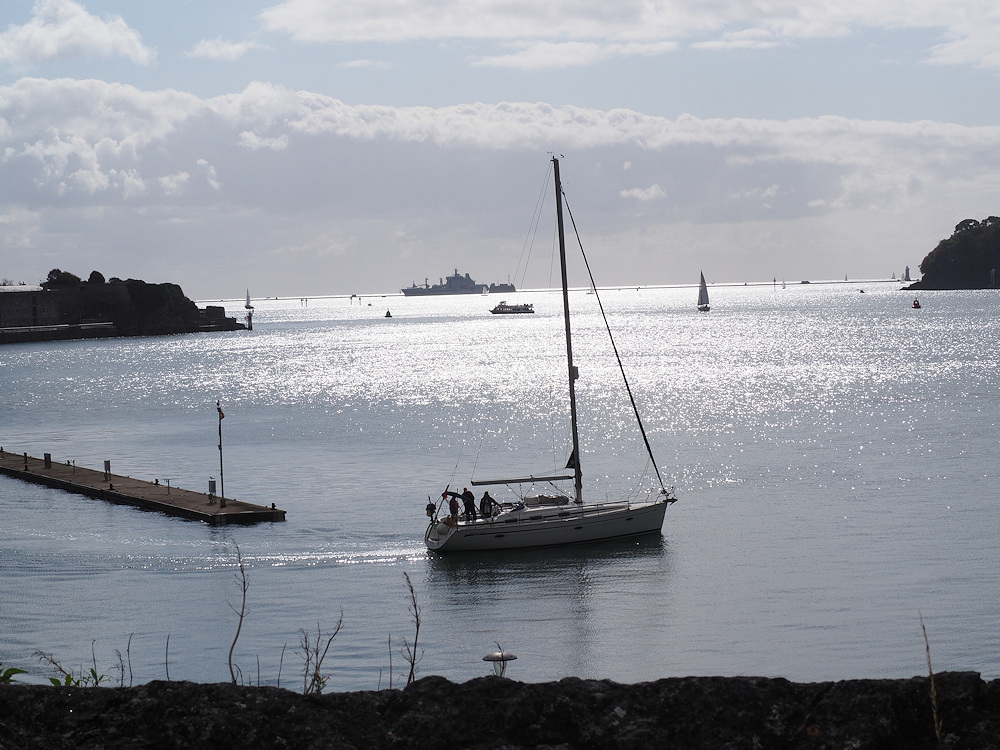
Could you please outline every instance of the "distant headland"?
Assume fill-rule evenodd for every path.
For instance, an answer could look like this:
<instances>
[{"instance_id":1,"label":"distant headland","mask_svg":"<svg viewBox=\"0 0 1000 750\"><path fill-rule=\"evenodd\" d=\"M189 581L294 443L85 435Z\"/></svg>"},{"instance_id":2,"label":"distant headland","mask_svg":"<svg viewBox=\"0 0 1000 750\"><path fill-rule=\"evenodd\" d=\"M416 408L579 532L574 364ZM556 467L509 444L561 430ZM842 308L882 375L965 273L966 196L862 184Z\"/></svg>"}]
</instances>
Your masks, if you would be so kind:
<instances>
[{"instance_id":1,"label":"distant headland","mask_svg":"<svg viewBox=\"0 0 1000 750\"><path fill-rule=\"evenodd\" d=\"M967 219L959 223L951 237L943 240L920 263L922 278L906 288L936 290L996 288L1000 282L1000 217L991 216L982 221Z\"/></svg>"},{"instance_id":2,"label":"distant headland","mask_svg":"<svg viewBox=\"0 0 1000 750\"><path fill-rule=\"evenodd\" d=\"M11 343L122 336L142 336L214 331L245 330L246 326L232 317L226 317L224 307L211 306L201 309L184 294L180 286L172 283L151 284L141 280L112 278L108 280L99 272L93 271L86 281L75 275L55 268L39 286L0 284L0 343Z\"/></svg>"}]
</instances>

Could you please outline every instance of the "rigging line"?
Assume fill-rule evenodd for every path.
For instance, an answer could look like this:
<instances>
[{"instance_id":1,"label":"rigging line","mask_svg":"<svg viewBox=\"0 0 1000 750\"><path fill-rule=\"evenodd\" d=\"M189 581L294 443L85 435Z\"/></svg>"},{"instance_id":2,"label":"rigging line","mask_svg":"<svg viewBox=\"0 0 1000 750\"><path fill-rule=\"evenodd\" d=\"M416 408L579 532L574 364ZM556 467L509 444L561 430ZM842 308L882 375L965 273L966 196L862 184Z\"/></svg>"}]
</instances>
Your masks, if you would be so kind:
<instances>
[{"instance_id":1,"label":"rigging line","mask_svg":"<svg viewBox=\"0 0 1000 750\"><path fill-rule=\"evenodd\" d=\"M451 481L449 481L448 486L450 486L454 481L457 475L457 472L462 459L462 455L464 454L465 446L465 440L463 440L461 444L461 448L458 452L458 457L457 459L451 475Z\"/></svg>"},{"instance_id":2,"label":"rigging line","mask_svg":"<svg viewBox=\"0 0 1000 750\"><path fill-rule=\"evenodd\" d=\"M528 264L541 218L545 200L548 190L549 181L551 177L551 170L546 169L543 182L530 223L514 275L515 283L518 288L522 288L526 277ZM522 274L518 281L518 273Z\"/></svg>"},{"instance_id":3,"label":"rigging line","mask_svg":"<svg viewBox=\"0 0 1000 750\"><path fill-rule=\"evenodd\" d=\"M661 475L650 445L632 390L630 386L602 303L589 265L575 221L564 191L563 193L564 202L589 276L591 285L607 330L632 407L651 462L656 473L662 492L667 492Z\"/></svg>"},{"instance_id":4,"label":"rigging line","mask_svg":"<svg viewBox=\"0 0 1000 750\"><path fill-rule=\"evenodd\" d=\"M479 447L478 447L471 474L471 478L475 478L479 460L481 453L484 441L485 435L485 431L481 429L480 432L480 436Z\"/></svg>"},{"instance_id":5,"label":"rigging line","mask_svg":"<svg viewBox=\"0 0 1000 750\"><path fill-rule=\"evenodd\" d=\"M648 475L648 471L651 464L648 455L645 464L640 474L640 479L644 481ZM639 483L637 483L633 486L633 490L631 496L632 498L636 498L640 495Z\"/></svg>"}]
</instances>

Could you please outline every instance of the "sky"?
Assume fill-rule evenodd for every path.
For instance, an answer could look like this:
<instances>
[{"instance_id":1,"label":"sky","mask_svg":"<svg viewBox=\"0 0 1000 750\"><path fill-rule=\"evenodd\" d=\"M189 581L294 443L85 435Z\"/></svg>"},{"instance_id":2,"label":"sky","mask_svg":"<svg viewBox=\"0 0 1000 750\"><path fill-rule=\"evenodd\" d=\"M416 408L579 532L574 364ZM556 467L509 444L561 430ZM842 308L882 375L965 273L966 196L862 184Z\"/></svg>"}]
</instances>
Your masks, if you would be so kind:
<instances>
[{"instance_id":1,"label":"sky","mask_svg":"<svg viewBox=\"0 0 1000 750\"><path fill-rule=\"evenodd\" d=\"M460 270L481 282L512 281L526 288L551 286L548 226L524 263L533 215L554 153L560 156L564 188L599 286L695 284L701 269L712 283L885 278L911 270L964 219L1000 214L1000 6L993 0L554 0L162 0L5 0L0 6L0 279L38 284L51 269L178 284L195 300L279 296L389 293Z\"/></svg>"}]
</instances>

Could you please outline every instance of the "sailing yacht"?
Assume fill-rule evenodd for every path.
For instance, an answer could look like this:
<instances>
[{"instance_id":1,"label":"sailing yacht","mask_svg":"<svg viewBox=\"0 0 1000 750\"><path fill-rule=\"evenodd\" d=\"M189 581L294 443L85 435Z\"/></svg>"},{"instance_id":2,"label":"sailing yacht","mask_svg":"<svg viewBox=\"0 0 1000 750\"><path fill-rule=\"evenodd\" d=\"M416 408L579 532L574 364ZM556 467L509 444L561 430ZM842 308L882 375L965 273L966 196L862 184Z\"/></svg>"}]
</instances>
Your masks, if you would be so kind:
<instances>
[{"instance_id":1,"label":"sailing yacht","mask_svg":"<svg viewBox=\"0 0 1000 750\"><path fill-rule=\"evenodd\" d=\"M246 311L246 330L253 330L253 317L254 307L251 303L249 289L247 289L245 307Z\"/></svg>"},{"instance_id":2,"label":"sailing yacht","mask_svg":"<svg viewBox=\"0 0 1000 750\"><path fill-rule=\"evenodd\" d=\"M701 311L706 312L710 310L709 298L706 281L703 272L700 273L700 284L697 305L698 310Z\"/></svg>"},{"instance_id":3,"label":"sailing yacht","mask_svg":"<svg viewBox=\"0 0 1000 750\"><path fill-rule=\"evenodd\" d=\"M512 500L484 498L478 516L473 518L460 515L462 496L446 487L436 505L430 498L426 510L429 520L424 536L426 547L433 552L476 551L539 547L588 542L660 532L667 506L676 501L673 491L664 486L627 381L626 385L637 421L659 483L659 492L654 495L652 490L641 503L627 500L594 503L584 502L579 442L575 381L579 375L573 359L561 183L558 158L552 157L555 191L567 364L572 451L563 473L544 476L530 476L470 482L473 486L504 485L511 491ZM572 481L572 490L521 495L514 488ZM591 288L596 293L596 286L591 278Z\"/></svg>"}]
</instances>

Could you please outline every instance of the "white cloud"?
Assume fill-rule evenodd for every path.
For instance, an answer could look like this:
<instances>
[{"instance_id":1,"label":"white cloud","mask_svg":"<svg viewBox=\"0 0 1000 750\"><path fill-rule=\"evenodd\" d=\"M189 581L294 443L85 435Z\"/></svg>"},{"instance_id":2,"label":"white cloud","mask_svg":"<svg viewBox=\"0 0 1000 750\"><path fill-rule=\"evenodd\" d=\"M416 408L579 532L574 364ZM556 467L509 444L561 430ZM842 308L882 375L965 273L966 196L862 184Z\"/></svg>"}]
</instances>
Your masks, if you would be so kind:
<instances>
[{"instance_id":1,"label":"white cloud","mask_svg":"<svg viewBox=\"0 0 1000 750\"><path fill-rule=\"evenodd\" d=\"M720 27L740 3L703 4L695 0L684 2L649 3L642 0L620 0L614 3L581 3L574 0L554 0L544 3L507 2L503 0L440 0L431 4L414 0L371 0L361 3L350 0L286 0L261 12L260 17L267 30L285 32L302 41L371 41L394 42L418 39L483 39L612 40L620 42L647 42L674 39L695 29Z\"/></svg>"},{"instance_id":2,"label":"white cloud","mask_svg":"<svg viewBox=\"0 0 1000 750\"><path fill-rule=\"evenodd\" d=\"M967 65L994 70L1000 70L1000 8L994 6L990 9L992 17L991 22L977 23L980 19L968 19L950 29L949 40L932 48L930 58L931 63L943 65Z\"/></svg>"},{"instance_id":3,"label":"white cloud","mask_svg":"<svg viewBox=\"0 0 1000 750\"><path fill-rule=\"evenodd\" d=\"M780 46L779 42L775 41L773 32L762 29L749 28L737 31L723 33L718 39L692 43L691 47L697 49L715 50L736 49L767 49Z\"/></svg>"},{"instance_id":4,"label":"white cloud","mask_svg":"<svg viewBox=\"0 0 1000 750\"><path fill-rule=\"evenodd\" d=\"M721 0L707 4L701 0L669 0L653 3L642 0L620 0L614 3L581 3L574 0L554 0L544 3L521 3L502 0L439 0L431 4L417 0L286 0L260 12L263 28L307 42L398 42L412 40L497 40L515 44L518 50L510 55L480 56L478 63L530 69L583 64L612 56L666 52L683 39L702 49L765 48L802 39L842 37L863 29L920 29L940 33L945 41L928 51L930 61L945 64L969 64L1000 69L1000 10L992 0L957 0L948 4L933 0L889 0L874 3L869 0L846 0L834 4L821 0Z\"/></svg>"},{"instance_id":5,"label":"white cloud","mask_svg":"<svg viewBox=\"0 0 1000 750\"><path fill-rule=\"evenodd\" d=\"M525 34L523 30L529 26L525 6L515 3L507 5L487 0L445 0L431 4L401 0L369 0L364 3L345 1L324 2L320 0L288 0L261 12L260 17L266 29L288 33L301 41L385 41L392 42L417 39L480 38L515 38L544 36L537 32ZM551 21L556 21L556 15L546 13L546 5L557 9L559 2L533 5L533 14L551 15Z\"/></svg>"},{"instance_id":6,"label":"white cloud","mask_svg":"<svg viewBox=\"0 0 1000 750\"><path fill-rule=\"evenodd\" d=\"M4 245L9 251L18 250L30 251L37 245L40 233L39 229L42 219L40 212L26 209L20 205L4 205L0 211L0 232L2 232Z\"/></svg>"},{"instance_id":7,"label":"white cloud","mask_svg":"<svg viewBox=\"0 0 1000 750\"><path fill-rule=\"evenodd\" d=\"M208 98L99 82L27 79L0 88L0 218L17 215L18 236L38 246L54 242L52 226L67 225L60 245L132 248L133 254L183 252L192 263L217 259L221 270L240 251L265 280L278 272L266 261L282 248L334 248L352 270L332 275L362 291L387 283L384 268L393 268L402 286L476 253L489 260L500 246L517 245L524 238L509 236L520 215L497 213L497 204L517 212L519 195L530 203L534 185L525 185L554 148L566 155L564 176L575 210L585 216L586 231L602 246L658 257L681 225L694 243L725 235L727 225L786 246L836 230L841 242L870 248L869 232L880 232L880 242L909 243L904 252L926 252L962 218L994 215L1000 198L1000 127L971 127L928 121L907 123L824 117L789 120L666 118L623 109L605 110L540 103L469 104L435 108L351 105L327 96L257 83L230 95ZM280 273L309 284L316 276L301 253L289 253ZM921 259L899 253L913 267ZM736 242L732 251L753 255ZM7 274L34 275L16 268Z\"/></svg>"},{"instance_id":8,"label":"white cloud","mask_svg":"<svg viewBox=\"0 0 1000 750\"><path fill-rule=\"evenodd\" d=\"M96 81L50 80L25 78L10 86L0 87L0 121L7 125L0 130L0 151L7 178L14 174L29 176L27 182L40 191L52 190L60 196L77 192L92 196L114 190L123 195L136 196L138 185L146 183L140 172L142 160L150 156L148 149L152 144L161 144L188 119L204 111L205 104L195 97L174 91L146 92L127 86ZM115 169L120 177L111 179Z\"/></svg>"},{"instance_id":9,"label":"white cloud","mask_svg":"<svg viewBox=\"0 0 1000 750\"><path fill-rule=\"evenodd\" d=\"M385 61L381 61L366 59L358 59L339 63L336 67L351 69L387 69L391 67L390 63Z\"/></svg>"},{"instance_id":10,"label":"white cloud","mask_svg":"<svg viewBox=\"0 0 1000 750\"><path fill-rule=\"evenodd\" d=\"M245 131L239 134L238 139L240 145L250 150L254 150L269 149L279 151L287 148L289 142L287 135L283 135L273 138L265 138L249 131Z\"/></svg>"},{"instance_id":11,"label":"white cloud","mask_svg":"<svg viewBox=\"0 0 1000 750\"><path fill-rule=\"evenodd\" d=\"M672 51L678 47L675 42L661 42L654 44L603 44L591 42L540 42L521 42L510 45L520 50L511 54L485 57L475 60L472 65L515 68L527 70L553 69L588 65L610 58L637 55L654 55Z\"/></svg>"},{"instance_id":12,"label":"white cloud","mask_svg":"<svg viewBox=\"0 0 1000 750\"><path fill-rule=\"evenodd\" d=\"M197 159L197 165L202 168L204 174L207 182L216 191L220 191L222 187L221 183L218 178L216 170L214 166L204 159Z\"/></svg>"},{"instance_id":13,"label":"white cloud","mask_svg":"<svg viewBox=\"0 0 1000 750\"><path fill-rule=\"evenodd\" d=\"M933 122L900 123L856 120L831 116L784 121L747 119L701 119L686 115L673 120L626 110L601 110L536 103L470 104L436 108L348 105L334 98L257 83L236 94L206 100L172 91L149 92L118 84L86 81L23 79L12 86L0 87L0 165L33 164L31 181L38 186L61 184L63 190L106 191L121 187L159 180L162 188L177 188L187 181L187 168L170 157L175 152L211 148L218 139L251 152L283 152L304 139L315 149L341 140L472 148L489 152L547 150L556 142L562 150L637 150L635 155L666 154L693 147L711 149L720 161L719 168L733 173L799 167L832 169L854 176L843 183L849 194L869 190L908 194L914 181L930 185L948 173L955 180L975 180L1000 166L1000 127L965 127ZM195 161L214 191L224 188L213 156ZM645 166L646 157L624 160L630 175ZM109 179L111 169L132 176L129 181ZM166 167L160 174L148 173L161 163Z\"/></svg>"},{"instance_id":14,"label":"white cloud","mask_svg":"<svg viewBox=\"0 0 1000 750\"><path fill-rule=\"evenodd\" d=\"M749 200L757 203L764 208L771 208L773 199L779 195L780 188L777 184L773 184L767 188L756 187L746 190L739 191L732 196L739 200ZM814 202L809 202L808 205L815 207Z\"/></svg>"},{"instance_id":15,"label":"white cloud","mask_svg":"<svg viewBox=\"0 0 1000 750\"><path fill-rule=\"evenodd\" d=\"M134 198L139 196L146 192L146 183L135 168L124 170L110 170L111 179L120 186L121 191L123 198L128 199Z\"/></svg>"},{"instance_id":16,"label":"white cloud","mask_svg":"<svg viewBox=\"0 0 1000 750\"><path fill-rule=\"evenodd\" d=\"M647 201L666 197L666 192L656 183L647 188L636 188L619 191L622 198L630 198L642 201Z\"/></svg>"},{"instance_id":17,"label":"white cloud","mask_svg":"<svg viewBox=\"0 0 1000 750\"><path fill-rule=\"evenodd\" d=\"M32 20L21 26L11 25L0 36L0 62L16 65L22 65L67 58L124 56L136 63L146 65L155 60L155 51L145 46L138 32L130 28L120 16L102 19L88 13L83 6L71 0L39 0L34 4Z\"/></svg>"},{"instance_id":18,"label":"white cloud","mask_svg":"<svg viewBox=\"0 0 1000 750\"><path fill-rule=\"evenodd\" d=\"M230 62L238 60L251 50L267 49L266 45L252 40L247 40L240 42L234 42L218 38L211 40L200 40L191 50L186 53L188 57Z\"/></svg>"},{"instance_id":19,"label":"white cloud","mask_svg":"<svg viewBox=\"0 0 1000 750\"><path fill-rule=\"evenodd\" d=\"M177 196L183 193L186 186L190 181L190 175L187 171L182 171L167 175L158 178L159 185L164 194L171 196Z\"/></svg>"}]
</instances>

